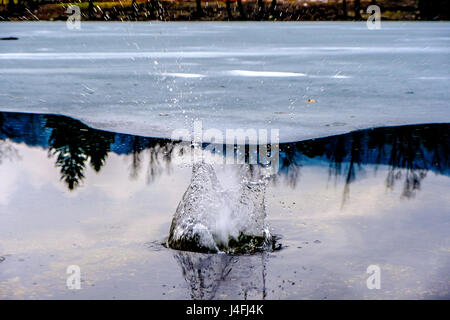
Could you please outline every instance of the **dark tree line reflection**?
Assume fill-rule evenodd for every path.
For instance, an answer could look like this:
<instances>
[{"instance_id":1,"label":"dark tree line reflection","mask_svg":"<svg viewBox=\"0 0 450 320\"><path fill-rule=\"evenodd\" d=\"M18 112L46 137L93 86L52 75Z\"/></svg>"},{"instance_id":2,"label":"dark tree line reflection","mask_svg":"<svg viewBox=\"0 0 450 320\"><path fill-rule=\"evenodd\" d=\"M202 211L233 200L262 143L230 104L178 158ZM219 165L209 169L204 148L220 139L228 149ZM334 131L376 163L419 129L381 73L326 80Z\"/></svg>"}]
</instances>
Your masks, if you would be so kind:
<instances>
[{"instance_id":1,"label":"dark tree line reflection","mask_svg":"<svg viewBox=\"0 0 450 320\"><path fill-rule=\"evenodd\" d=\"M324 138L280 145L280 172L272 178L274 184L282 180L294 188L298 182L302 165L313 161L327 165L329 169L329 179L336 183L340 178L344 182L343 201L348 199L351 185L368 165L377 168L381 165L388 167L385 183L387 189L393 189L395 185L402 183L402 196L408 198L414 196L429 171L445 175L449 174L449 125L445 124L388 127L365 130ZM60 170L61 179L71 191L75 189L84 179L87 166L91 166L96 172L100 172L110 153L130 155L129 175L132 179L136 178L142 173L144 152L148 152L146 178L148 183L152 182L165 170L169 170L174 156L180 156L191 148L189 144L160 139L116 133L93 129L74 119L62 116L0 112L0 160L10 157L13 152L10 146L6 147L8 141L26 144L30 146L39 146L48 150L50 156L55 157L55 164Z\"/></svg>"},{"instance_id":2,"label":"dark tree line reflection","mask_svg":"<svg viewBox=\"0 0 450 320\"><path fill-rule=\"evenodd\" d=\"M426 177L428 170L439 174L448 175L450 145L448 124L433 124L431 125L422 125L391 127L387 127L357 131L341 135L291 144L281 147L282 153L281 171L285 172L290 184L294 186L298 181L297 177L299 173L302 159L307 158L322 160L329 163L329 178L337 181L338 177L344 179L344 201L348 199L351 183L355 181L359 173L364 170L364 166L373 165L377 169L379 165L388 165L388 173L385 181L387 189L393 189L397 183L403 183L402 196L408 198L413 197L420 188L421 181Z\"/></svg>"},{"instance_id":3,"label":"dark tree line reflection","mask_svg":"<svg viewBox=\"0 0 450 320\"><path fill-rule=\"evenodd\" d=\"M30 146L40 146L47 149L50 157L56 157L55 166L59 168L61 178L70 190L75 189L83 180L85 176L86 166L90 165L96 172L100 172L107 160L109 153L123 154L130 155L132 159L130 171L130 177L134 178L138 176L141 165L141 153L147 149L150 153L150 160L147 180L151 183L160 172L161 165L170 163L173 144L169 140L149 138L103 131L91 128L79 121L71 118L62 116L0 112L0 142L11 140L18 143L23 142ZM0 157L7 157L1 152Z\"/></svg>"},{"instance_id":4,"label":"dark tree line reflection","mask_svg":"<svg viewBox=\"0 0 450 320\"><path fill-rule=\"evenodd\" d=\"M149 153L149 162L147 168L146 177L147 183L153 182L162 172L165 169L170 170L169 166L172 160L172 154L174 150L174 145L179 144L163 139L153 139L137 136L131 136L123 135L124 140L123 144L130 144L131 146L130 152L132 156L132 159L130 169L130 178L137 179L142 169L143 153L145 151Z\"/></svg>"}]
</instances>

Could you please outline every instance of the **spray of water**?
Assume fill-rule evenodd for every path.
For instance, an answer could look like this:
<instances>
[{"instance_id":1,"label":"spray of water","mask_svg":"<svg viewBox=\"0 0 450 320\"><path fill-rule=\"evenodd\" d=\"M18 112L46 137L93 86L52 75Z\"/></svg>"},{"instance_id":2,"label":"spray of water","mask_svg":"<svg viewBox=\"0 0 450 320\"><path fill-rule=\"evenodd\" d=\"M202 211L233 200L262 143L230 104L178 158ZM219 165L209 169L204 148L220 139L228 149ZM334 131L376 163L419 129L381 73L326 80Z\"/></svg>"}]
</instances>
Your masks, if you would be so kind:
<instances>
[{"instance_id":1,"label":"spray of water","mask_svg":"<svg viewBox=\"0 0 450 320\"><path fill-rule=\"evenodd\" d=\"M218 179L212 165L204 162L199 162L193 165L191 182L178 206L172 221L168 243L171 248L188 251L204 252L251 253L269 248L274 244L265 220L266 215L265 204L265 193L267 182L267 178L254 168L243 164L240 171L240 183L237 189L224 189Z\"/></svg>"}]
</instances>

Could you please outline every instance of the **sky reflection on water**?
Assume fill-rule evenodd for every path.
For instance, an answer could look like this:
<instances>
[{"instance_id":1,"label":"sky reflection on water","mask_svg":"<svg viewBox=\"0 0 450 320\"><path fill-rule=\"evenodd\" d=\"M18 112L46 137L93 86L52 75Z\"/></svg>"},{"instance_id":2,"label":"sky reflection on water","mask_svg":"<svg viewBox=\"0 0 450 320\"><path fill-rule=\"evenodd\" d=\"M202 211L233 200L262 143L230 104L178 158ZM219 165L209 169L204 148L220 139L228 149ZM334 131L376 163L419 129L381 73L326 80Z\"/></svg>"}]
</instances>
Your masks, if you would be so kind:
<instances>
[{"instance_id":1,"label":"sky reflection on water","mask_svg":"<svg viewBox=\"0 0 450 320\"><path fill-rule=\"evenodd\" d=\"M280 171L272 180L266 195L268 219L273 232L282 237L283 251L252 256L225 257L179 252L161 247L158 243L167 236L172 215L189 182L191 167L175 160L185 154L187 146L169 141L94 130L73 119L59 116L2 112L0 117L0 257L0 298L6 298L263 298L448 298L450 261L448 152L449 146L448 125L430 125L381 128L280 146ZM83 279L81 291L66 290L66 267L72 264L80 265ZM382 271L382 290L366 289L366 267L371 264L379 264ZM232 165L218 170L219 179L226 180L236 171Z\"/></svg>"}]
</instances>

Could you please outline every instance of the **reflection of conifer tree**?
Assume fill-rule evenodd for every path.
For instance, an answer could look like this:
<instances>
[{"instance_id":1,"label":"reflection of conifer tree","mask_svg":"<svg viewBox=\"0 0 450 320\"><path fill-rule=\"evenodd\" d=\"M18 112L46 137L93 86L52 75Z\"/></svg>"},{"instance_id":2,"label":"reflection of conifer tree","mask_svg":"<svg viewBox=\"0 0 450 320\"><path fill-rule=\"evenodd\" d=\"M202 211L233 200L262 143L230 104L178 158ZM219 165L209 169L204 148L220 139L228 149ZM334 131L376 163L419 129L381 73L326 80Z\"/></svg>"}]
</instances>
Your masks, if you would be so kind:
<instances>
[{"instance_id":1,"label":"reflection of conifer tree","mask_svg":"<svg viewBox=\"0 0 450 320\"><path fill-rule=\"evenodd\" d=\"M311 140L288 144L280 145L280 160L279 164L280 168L280 172L287 177L287 182L292 188L296 187L300 173L303 158L313 158L318 157L323 155L325 151L325 144L321 143L324 139L318 139L316 140ZM277 176L273 176L271 179L273 183L277 184Z\"/></svg>"},{"instance_id":2,"label":"reflection of conifer tree","mask_svg":"<svg viewBox=\"0 0 450 320\"><path fill-rule=\"evenodd\" d=\"M108 154L110 150L110 145L114 140L114 134L91 130L91 134L86 137L86 142L85 150L90 160L90 164L95 171L98 173L105 163Z\"/></svg>"},{"instance_id":3,"label":"reflection of conifer tree","mask_svg":"<svg viewBox=\"0 0 450 320\"><path fill-rule=\"evenodd\" d=\"M393 189L396 180L400 180L403 176L405 177L402 195L407 198L413 197L415 195L415 191L420 189L421 180L425 178L427 170L427 164L422 144L422 139L410 126L398 127L392 136L389 163L390 168L386 180L386 187L389 189Z\"/></svg>"},{"instance_id":4,"label":"reflection of conifer tree","mask_svg":"<svg viewBox=\"0 0 450 320\"><path fill-rule=\"evenodd\" d=\"M147 172L147 183L153 182L158 175L162 173L162 164L165 163L168 170L172 157L172 154L174 150L174 142L166 142L159 143L155 146L149 149L150 157Z\"/></svg>"},{"instance_id":5,"label":"reflection of conifer tree","mask_svg":"<svg viewBox=\"0 0 450 320\"><path fill-rule=\"evenodd\" d=\"M438 172L443 173L447 170L450 164L449 162L450 146L450 138L449 134L448 125L434 125L432 126L425 126L422 131L420 135L423 139L423 145L426 150L432 154L431 160L431 164Z\"/></svg>"},{"instance_id":6,"label":"reflection of conifer tree","mask_svg":"<svg viewBox=\"0 0 450 320\"><path fill-rule=\"evenodd\" d=\"M85 163L88 159L92 167L98 172L104 164L105 160L110 149L110 145L114 139L114 134L89 128L76 120L64 117L54 116L46 116L46 127L51 128L52 132L49 141L49 153L53 155L57 155L56 166L60 168L61 178L67 185L70 191L77 187L84 177Z\"/></svg>"},{"instance_id":7,"label":"reflection of conifer tree","mask_svg":"<svg viewBox=\"0 0 450 320\"><path fill-rule=\"evenodd\" d=\"M295 166L290 166L287 172L287 183L293 188L295 188L297 184L300 174L301 165L293 165Z\"/></svg>"},{"instance_id":8,"label":"reflection of conifer tree","mask_svg":"<svg viewBox=\"0 0 450 320\"><path fill-rule=\"evenodd\" d=\"M388 157L389 153L387 150L388 142L387 143L390 132L382 131L378 129L374 129L376 130L371 130L369 134L366 134L368 138L367 146L370 151L371 149L375 156L375 171L377 171L379 164L385 163L385 159Z\"/></svg>"},{"instance_id":9,"label":"reflection of conifer tree","mask_svg":"<svg viewBox=\"0 0 450 320\"><path fill-rule=\"evenodd\" d=\"M148 184L154 181L157 175L159 175L160 171L160 163L158 155L159 155L158 148L159 150L159 146L157 146L157 147L149 149L150 158L149 161L147 172L147 179L146 179Z\"/></svg>"},{"instance_id":10,"label":"reflection of conifer tree","mask_svg":"<svg viewBox=\"0 0 450 320\"><path fill-rule=\"evenodd\" d=\"M69 189L72 190L75 188L84 177L84 170L85 166L84 163L87 158L85 154L83 154L82 149L75 145L71 143L59 145L60 141L56 139L54 141L54 154L58 153L57 157L56 166L61 168L61 179L65 181Z\"/></svg>"},{"instance_id":11,"label":"reflection of conifer tree","mask_svg":"<svg viewBox=\"0 0 450 320\"><path fill-rule=\"evenodd\" d=\"M350 188L350 184L355 181L356 177L356 169L360 167L361 162L362 158L362 151L363 153L361 142L362 138L362 134L359 130L351 134L351 138L352 142L350 152L350 156L348 168L345 181L343 196L342 205L344 205L346 200L348 200L349 196Z\"/></svg>"},{"instance_id":12,"label":"reflection of conifer tree","mask_svg":"<svg viewBox=\"0 0 450 320\"><path fill-rule=\"evenodd\" d=\"M329 176L335 176L335 183L339 175L341 175L342 169L342 163L347 155L346 140L346 135L338 135L330 145L326 153L330 161L329 168Z\"/></svg>"},{"instance_id":13,"label":"reflection of conifer tree","mask_svg":"<svg viewBox=\"0 0 450 320\"><path fill-rule=\"evenodd\" d=\"M138 176L141 168L141 153L145 148L145 142L146 142L145 138L137 136L134 136L132 140L132 161L131 166L130 177L135 180Z\"/></svg>"},{"instance_id":14,"label":"reflection of conifer tree","mask_svg":"<svg viewBox=\"0 0 450 320\"><path fill-rule=\"evenodd\" d=\"M302 153L296 148L288 146L285 150L282 150L282 154L280 158L280 169L287 178L287 183L293 188L295 188L297 184L298 178L300 174ZM275 184L277 181L276 176L272 176L272 180Z\"/></svg>"},{"instance_id":15,"label":"reflection of conifer tree","mask_svg":"<svg viewBox=\"0 0 450 320\"><path fill-rule=\"evenodd\" d=\"M116 139L116 144L118 141L126 154L130 155L131 158L129 178L133 179L137 179L141 171L143 164L143 151L148 150L149 160L147 170L147 183L150 183L161 171L163 165L166 165L168 169L172 158L172 154L174 150L174 146L179 144L179 142L173 142L168 139L153 138L149 138L138 136L127 135L121 134L117 134ZM180 150L180 156L182 156L183 147Z\"/></svg>"}]
</instances>

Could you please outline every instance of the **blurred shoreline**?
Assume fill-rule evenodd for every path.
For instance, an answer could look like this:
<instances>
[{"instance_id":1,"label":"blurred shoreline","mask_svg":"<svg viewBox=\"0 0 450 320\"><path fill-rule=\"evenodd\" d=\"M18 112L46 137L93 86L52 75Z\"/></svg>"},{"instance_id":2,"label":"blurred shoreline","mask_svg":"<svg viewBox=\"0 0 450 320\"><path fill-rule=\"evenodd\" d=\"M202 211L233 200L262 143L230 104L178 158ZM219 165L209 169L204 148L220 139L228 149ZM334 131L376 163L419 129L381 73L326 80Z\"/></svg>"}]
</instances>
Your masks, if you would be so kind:
<instances>
[{"instance_id":1,"label":"blurred shoreline","mask_svg":"<svg viewBox=\"0 0 450 320\"><path fill-rule=\"evenodd\" d=\"M217 1L195 0L180 1L168 0L105 0L96 1L82 0L77 1L19 0L1 0L0 7L0 21L66 21L73 11L67 9L74 4L80 8L81 20L101 21L235 21L351 21L366 20L371 15L365 12L369 6L375 4L381 8L381 20L394 21L437 21L450 19L450 1L442 0L381 0L377 1L371 0L283 0L221 0Z\"/></svg>"}]
</instances>

